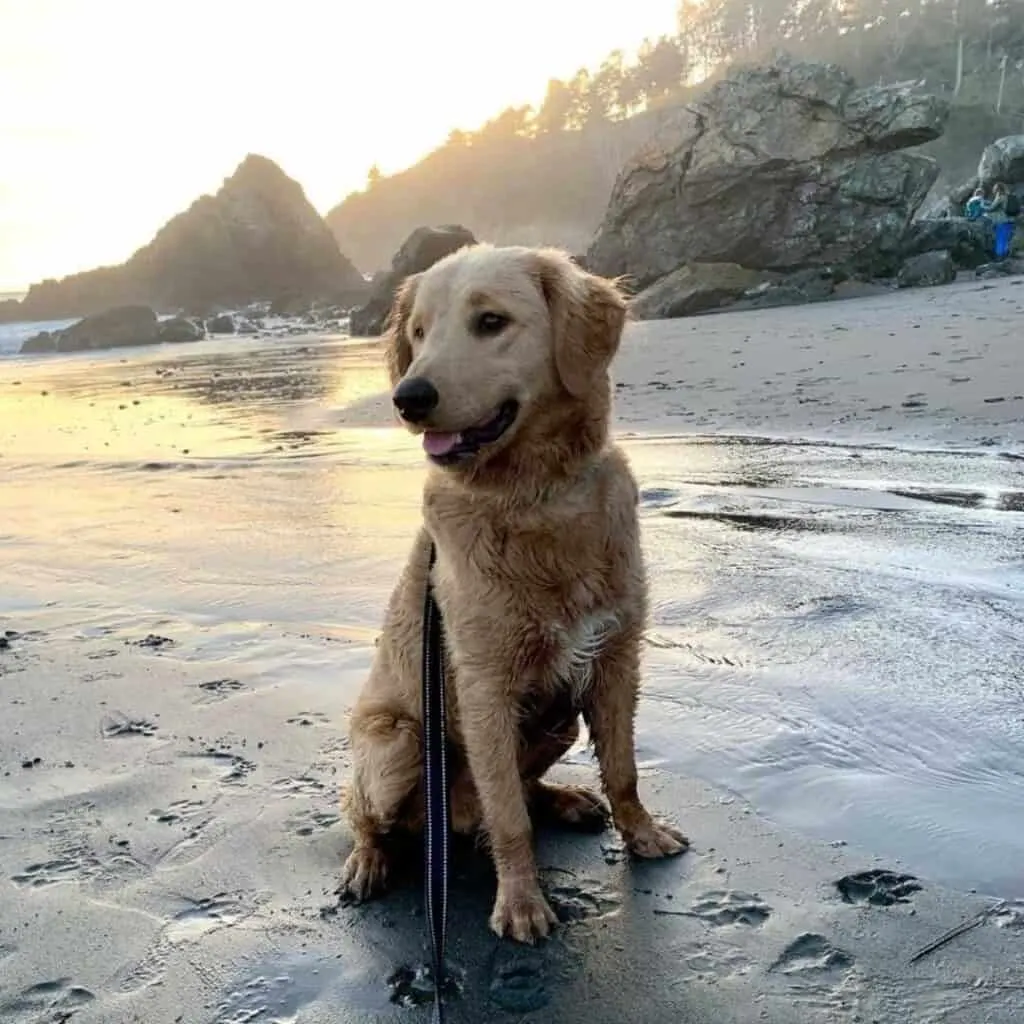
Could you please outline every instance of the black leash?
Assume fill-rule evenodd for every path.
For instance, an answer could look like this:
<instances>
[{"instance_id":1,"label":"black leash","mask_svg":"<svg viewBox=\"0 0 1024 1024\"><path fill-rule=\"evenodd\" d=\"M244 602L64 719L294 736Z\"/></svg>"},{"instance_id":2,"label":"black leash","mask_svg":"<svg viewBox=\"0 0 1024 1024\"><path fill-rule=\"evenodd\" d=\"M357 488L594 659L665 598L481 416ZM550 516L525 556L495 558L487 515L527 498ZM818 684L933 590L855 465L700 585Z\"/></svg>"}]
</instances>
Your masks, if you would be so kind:
<instances>
[{"instance_id":1,"label":"black leash","mask_svg":"<svg viewBox=\"0 0 1024 1024\"><path fill-rule=\"evenodd\" d=\"M432 542L425 591L423 630L423 723L425 822L425 895L426 913L432 947L434 984L435 988L433 1024L444 1024L445 1017L442 993L445 980L445 950L447 915L450 820L450 802L447 772L447 757L444 664L444 645L440 611L435 600L430 574L436 559L436 549Z\"/></svg>"}]
</instances>

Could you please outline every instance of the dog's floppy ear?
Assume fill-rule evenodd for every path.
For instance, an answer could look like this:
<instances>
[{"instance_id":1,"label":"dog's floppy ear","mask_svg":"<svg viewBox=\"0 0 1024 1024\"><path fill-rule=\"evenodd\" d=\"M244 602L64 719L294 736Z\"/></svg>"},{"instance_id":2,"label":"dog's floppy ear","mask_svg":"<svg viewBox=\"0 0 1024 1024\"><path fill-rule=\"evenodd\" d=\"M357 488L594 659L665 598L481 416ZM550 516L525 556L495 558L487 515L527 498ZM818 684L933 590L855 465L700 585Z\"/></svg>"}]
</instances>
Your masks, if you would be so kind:
<instances>
[{"instance_id":1,"label":"dog's floppy ear","mask_svg":"<svg viewBox=\"0 0 1024 1024\"><path fill-rule=\"evenodd\" d=\"M387 317L384 330L385 360L392 387L395 387L404 375L412 361L412 352L408 337L407 330L420 275L416 274L405 278L398 288Z\"/></svg>"},{"instance_id":2,"label":"dog's floppy ear","mask_svg":"<svg viewBox=\"0 0 1024 1024\"><path fill-rule=\"evenodd\" d=\"M541 288L549 307L553 334L555 365L563 386L574 397L584 397L606 371L618 349L627 313L626 298L614 282L587 272L578 266L565 254L554 249L536 253Z\"/></svg>"}]
</instances>

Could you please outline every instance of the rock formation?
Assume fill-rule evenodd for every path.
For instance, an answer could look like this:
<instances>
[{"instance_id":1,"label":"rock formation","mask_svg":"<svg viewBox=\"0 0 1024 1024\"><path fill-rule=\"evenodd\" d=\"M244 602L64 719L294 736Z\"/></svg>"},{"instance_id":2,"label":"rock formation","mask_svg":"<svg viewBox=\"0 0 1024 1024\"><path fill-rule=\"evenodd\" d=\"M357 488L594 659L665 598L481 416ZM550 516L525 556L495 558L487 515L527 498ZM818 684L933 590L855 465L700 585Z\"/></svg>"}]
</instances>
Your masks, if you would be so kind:
<instances>
[{"instance_id":1,"label":"rock formation","mask_svg":"<svg viewBox=\"0 0 1024 1024\"><path fill-rule=\"evenodd\" d=\"M907 84L858 88L852 78L836 65L796 62L781 56L771 66L740 71L712 87L693 106L678 109L619 173L603 223L585 259L590 268L609 276L625 275L641 290L686 264L726 263L757 271L791 272L799 269L836 266L869 272L894 269L902 236L939 172L930 157L899 151L941 136L949 106Z\"/></svg>"},{"instance_id":2,"label":"rock formation","mask_svg":"<svg viewBox=\"0 0 1024 1024\"><path fill-rule=\"evenodd\" d=\"M1014 135L1001 138L986 147L979 161L978 176L980 183L987 187L999 182L1009 185L1024 186L1024 135Z\"/></svg>"},{"instance_id":3,"label":"rock formation","mask_svg":"<svg viewBox=\"0 0 1024 1024\"><path fill-rule=\"evenodd\" d=\"M991 261L994 248L994 235L991 223L983 219L969 220L961 216L920 218L912 223L905 234L900 247L902 256L908 259L932 252L948 252L957 269L974 269Z\"/></svg>"},{"instance_id":4,"label":"rock formation","mask_svg":"<svg viewBox=\"0 0 1024 1024\"><path fill-rule=\"evenodd\" d=\"M424 271L447 255L467 245L475 244L476 240L469 230L459 225L446 225L439 227L421 227L412 232L393 257L391 269L374 278L371 295L366 305L351 313L351 333L355 336L374 336L380 334L398 287L407 276Z\"/></svg>"},{"instance_id":5,"label":"rock formation","mask_svg":"<svg viewBox=\"0 0 1024 1024\"><path fill-rule=\"evenodd\" d=\"M63 330L51 332L43 332L25 341L21 348L22 354L48 352L71 352L149 344L161 342L159 320L151 308L133 305L113 308L87 317Z\"/></svg>"},{"instance_id":6,"label":"rock formation","mask_svg":"<svg viewBox=\"0 0 1024 1024\"><path fill-rule=\"evenodd\" d=\"M149 243L120 266L107 267L33 285L20 305L5 304L3 320L59 319L85 315L122 305L145 305L161 311L203 314L221 308L236 308L256 300L325 300L354 306L369 292L365 280L339 249L333 235L305 197L302 187L264 157L249 155L215 195L200 197L189 209L170 220Z\"/></svg>"},{"instance_id":7,"label":"rock formation","mask_svg":"<svg viewBox=\"0 0 1024 1024\"><path fill-rule=\"evenodd\" d=\"M768 275L733 264L697 263L684 265L651 285L632 300L631 311L634 317L641 320L673 318L694 315L728 305L767 280Z\"/></svg>"},{"instance_id":8,"label":"rock formation","mask_svg":"<svg viewBox=\"0 0 1024 1024\"><path fill-rule=\"evenodd\" d=\"M911 257L904 262L897 275L897 286L901 288L912 287L925 287L951 283L956 278L956 269L952 255L948 250L935 250Z\"/></svg>"}]
</instances>

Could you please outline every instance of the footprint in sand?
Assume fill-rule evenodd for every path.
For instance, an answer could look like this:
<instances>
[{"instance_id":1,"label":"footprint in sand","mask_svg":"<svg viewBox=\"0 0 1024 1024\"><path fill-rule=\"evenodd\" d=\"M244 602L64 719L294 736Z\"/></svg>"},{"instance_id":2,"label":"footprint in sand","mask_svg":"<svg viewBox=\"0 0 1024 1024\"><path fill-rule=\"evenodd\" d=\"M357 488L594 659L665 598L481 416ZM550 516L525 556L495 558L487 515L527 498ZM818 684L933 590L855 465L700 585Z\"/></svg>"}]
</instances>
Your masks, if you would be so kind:
<instances>
[{"instance_id":1,"label":"footprint in sand","mask_svg":"<svg viewBox=\"0 0 1024 1024\"><path fill-rule=\"evenodd\" d=\"M101 735L106 739L129 736L153 737L159 729L156 724L144 718L130 718L116 711L107 715L101 720L100 727Z\"/></svg>"},{"instance_id":2,"label":"footprint in sand","mask_svg":"<svg viewBox=\"0 0 1024 1024\"><path fill-rule=\"evenodd\" d=\"M388 986L390 990L390 1003L404 1007L417 1007L433 1003L435 987L431 968L425 964L416 967L404 966L397 968L388 979ZM448 965L441 991L447 1003L460 995L462 987L462 973Z\"/></svg>"},{"instance_id":3,"label":"footprint in sand","mask_svg":"<svg viewBox=\"0 0 1024 1024\"><path fill-rule=\"evenodd\" d=\"M514 1014L525 1014L534 1012L546 1006L550 1001L549 975L551 966L539 951L511 947L507 944L501 944L497 949L491 965L489 993L492 1002L504 1012Z\"/></svg>"},{"instance_id":4,"label":"footprint in sand","mask_svg":"<svg viewBox=\"0 0 1024 1024\"><path fill-rule=\"evenodd\" d=\"M130 641L125 641L126 645L141 648L153 650L160 650L168 647L175 646L175 641L166 637L154 634L149 634L142 639Z\"/></svg>"},{"instance_id":5,"label":"footprint in sand","mask_svg":"<svg viewBox=\"0 0 1024 1024\"><path fill-rule=\"evenodd\" d=\"M616 911L620 902L617 895L597 881L586 879L553 883L550 879L552 872L542 871L542 882L544 890L552 909L563 924L604 917Z\"/></svg>"},{"instance_id":6,"label":"footprint in sand","mask_svg":"<svg viewBox=\"0 0 1024 1024\"><path fill-rule=\"evenodd\" d=\"M63 1024L71 1020L76 1010L92 1002L95 997L88 989L72 984L70 978L64 978L38 983L23 990L16 996L0 1004L0 1018L12 1024L44 1022L48 1024Z\"/></svg>"},{"instance_id":7,"label":"footprint in sand","mask_svg":"<svg viewBox=\"0 0 1024 1024\"><path fill-rule=\"evenodd\" d=\"M328 716L324 713L313 711L303 711L286 720L287 724L307 727L319 724L324 724L329 722Z\"/></svg>"},{"instance_id":8,"label":"footprint in sand","mask_svg":"<svg viewBox=\"0 0 1024 1024\"><path fill-rule=\"evenodd\" d=\"M803 933L788 945L769 969L789 975L821 975L833 972L844 971L853 966L854 959L850 954L832 945L823 935L812 933Z\"/></svg>"},{"instance_id":9,"label":"footprint in sand","mask_svg":"<svg viewBox=\"0 0 1024 1024\"><path fill-rule=\"evenodd\" d=\"M688 914L702 919L715 926L724 926L738 924L759 928L771 916L771 909L759 896L737 891L715 891L707 892L693 904Z\"/></svg>"},{"instance_id":10,"label":"footprint in sand","mask_svg":"<svg viewBox=\"0 0 1024 1024\"><path fill-rule=\"evenodd\" d=\"M923 889L914 876L907 874L900 874L881 869L875 869L844 876L835 883L843 901L850 904L867 904L877 906L890 906L900 903L908 903L912 894Z\"/></svg>"},{"instance_id":11,"label":"footprint in sand","mask_svg":"<svg viewBox=\"0 0 1024 1024\"><path fill-rule=\"evenodd\" d=\"M157 808L150 811L148 817L156 823L173 825L193 818L204 811L205 803L201 800L193 800L183 799L172 802L166 809Z\"/></svg>"},{"instance_id":12,"label":"footprint in sand","mask_svg":"<svg viewBox=\"0 0 1024 1024\"><path fill-rule=\"evenodd\" d=\"M339 818L337 813L318 811L310 809L294 815L287 820L286 827L295 834L301 836L310 836L316 832L328 829L337 823Z\"/></svg>"},{"instance_id":13,"label":"footprint in sand","mask_svg":"<svg viewBox=\"0 0 1024 1024\"><path fill-rule=\"evenodd\" d=\"M237 784L241 782L255 770L256 766L254 762L229 750L212 746L208 746L202 751L184 753L180 756L205 760L224 768L224 773L220 778L221 782L227 784Z\"/></svg>"},{"instance_id":14,"label":"footprint in sand","mask_svg":"<svg viewBox=\"0 0 1024 1024\"><path fill-rule=\"evenodd\" d=\"M323 783L309 775L300 775L302 776L286 777L275 780L271 785L272 790L287 796L313 796L324 792L326 787Z\"/></svg>"},{"instance_id":15,"label":"footprint in sand","mask_svg":"<svg viewBox=\"0 0 1024 1024\"><path fill-rule=\"evenodd\" d=\"M186 901L187 905L166 922L141 959L121 970L114 978L114 986L119 993L131 993L150 986L163 983L169 961L174 947L193 942L210 932L235 925L254 915L267 898L253 893L238 892L233 894L219 893L209 897ZM252 1021L257 1017L243 1018Z\"/></svg>"},{"instance_id":16,"label":"footprint in sand","mask_svg":"<svg viewBox=\"0 0 1024 1024\"><path fill-rule=\"evenodd\" d=\"M228 697L245 689L239 680L231 678L222 678L199 683L196 688L201 692L197 703L210 703L228 698Z\"/></svg>"},{"instance_id":17,"label":"footprint in sand","mask_svg":"<svg viewBox=\"0 0 1024 1024\"><path fill-rule=\"evenodd\" d=\"M11 881L21 887L41 888L66 882L81 882L93 876L98 868L98 861L85 859L64 858L63 857L29 865L20 872L11 876Z\"/></svg>"}]
</instances>

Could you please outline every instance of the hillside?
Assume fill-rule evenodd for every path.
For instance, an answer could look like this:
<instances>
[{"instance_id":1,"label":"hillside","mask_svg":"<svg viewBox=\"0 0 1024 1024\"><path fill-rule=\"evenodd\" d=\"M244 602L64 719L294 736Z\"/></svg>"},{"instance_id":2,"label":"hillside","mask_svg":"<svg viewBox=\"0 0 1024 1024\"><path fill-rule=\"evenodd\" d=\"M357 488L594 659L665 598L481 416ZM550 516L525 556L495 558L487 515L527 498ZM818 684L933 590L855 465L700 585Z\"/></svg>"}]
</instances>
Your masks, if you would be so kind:
<instances>
[{"instance_id":1,"label":"hillside","mask_svg":"<svg viewBox=\"0 0 1024 1024\"><path fill-rule=\"evenodd\" d=\"M996 138L1024 130L1024 5L1014 0L927 0L909 7L886 0L825 0L811 5L799 0L684 0L679 5L679 34L645 44L632 62L616 50L597 69L580 69L570 81L552 80L539 108L506 108L476 132L453 132L445 144L405 171L385 177L372 168L365 190L345 197L325 218L343 249L367 274L387 267L394 252L413 229L424 224L462 223L479 238L502 243L555 243L579 253L587 247L605 211L615 177L628 156L653 133L659 113L688 102L704 90L689 83L712 84L738 64L762 63L780 48L803 60L838 62L863 84L915 80L953 105L946 135L923 149L941 163L937 192L971 176L983 148Z\"/></svg>"},{"instance_id":2,"label":"hillside","mask_svg":"<svg viewBox=\"0 0 1024 1024\"><path fill-rule=\"evenodd\" d=\"M300 185L264 156L248 155L215 195L204 195L160 229L152 240L120 266L106 267L32 285L22 303L4 303L0 315L5 321L58 319L83 316L115 306L144 305L161 311L203 314L221 308L235 308L257 300L308 302L321 299L352 305L364 296L367 283L340 250L327 226L308 201Z\"/></svg>"},{"instance_id":3,"label":"hillside","mask_svg":"<svg viewBox=\"0 0 1024 1024\"><path fill-rule=\"evenodd\" d=\"M585 249L603 214L615 176L627 157L652 130L652 113L644 113L625 121L596 123L580 130L551 132L538 135L483 133L478 136L459 134L408 170L372 181L366 191L351 194L325 216L336 239L363 272L371 273L388 266L395 251L413 230L424 224L462 223L479 238L506 244L557 244L578 252Z\"/></svg>"}]
</instances>

